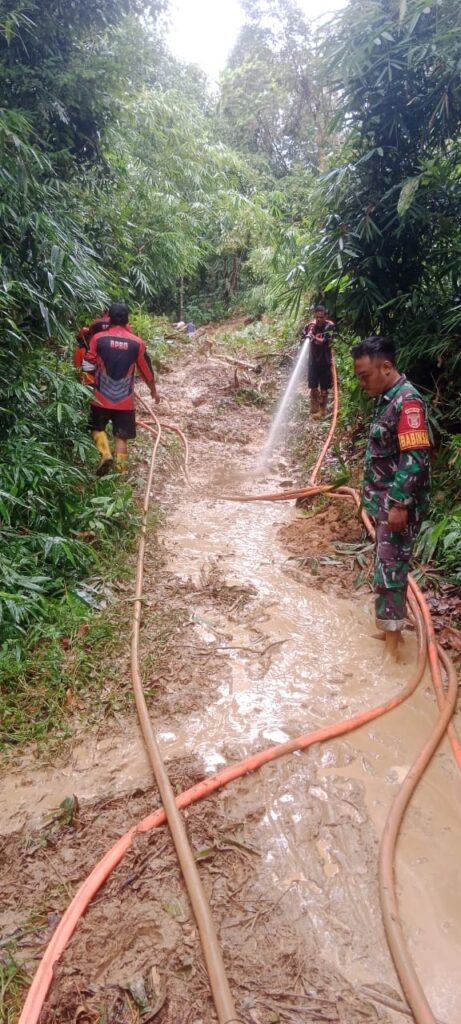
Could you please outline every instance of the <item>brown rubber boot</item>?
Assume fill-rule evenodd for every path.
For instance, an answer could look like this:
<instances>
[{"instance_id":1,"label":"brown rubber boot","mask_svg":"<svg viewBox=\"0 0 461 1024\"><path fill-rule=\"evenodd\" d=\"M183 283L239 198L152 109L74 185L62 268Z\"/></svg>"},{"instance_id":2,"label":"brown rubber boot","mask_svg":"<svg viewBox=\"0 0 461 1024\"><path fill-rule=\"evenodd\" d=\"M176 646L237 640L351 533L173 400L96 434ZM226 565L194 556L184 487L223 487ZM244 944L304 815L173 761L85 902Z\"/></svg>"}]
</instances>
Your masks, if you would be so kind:
<instances>
[{"instance_id":1,"label":"brown rubber boot","mask_svg":"<svg viewBox=\"0 0 461 1024\"><path fill-rule=\"evenodd\" d=\"M318 415L319 411L319 393L317 389L310 389L310 410L313 417Z\"/></svg>"},{"instance_id":2,"label":"brown rubber boot","mask_svg":"<svg viewBox=\"0 0 461 1024\"><path fill-rule=\"evenodd\" d=\"M328 397L328 391L321 391L319 397L319 411L321 416L324 416L326 413Z\"/></svg>"},{"instance_id":3,"label":"brown rubber boot","mask_svg":"<svg viewBox=\"0 0 461 1024\"><path fill-rule=\"evenodd\" d=\"M97 477L102 477L108 474L112 471L113 465L113 460L112 455L111 457L102 459L100 462L96 472Z\"/></svg>"}]
</instances>

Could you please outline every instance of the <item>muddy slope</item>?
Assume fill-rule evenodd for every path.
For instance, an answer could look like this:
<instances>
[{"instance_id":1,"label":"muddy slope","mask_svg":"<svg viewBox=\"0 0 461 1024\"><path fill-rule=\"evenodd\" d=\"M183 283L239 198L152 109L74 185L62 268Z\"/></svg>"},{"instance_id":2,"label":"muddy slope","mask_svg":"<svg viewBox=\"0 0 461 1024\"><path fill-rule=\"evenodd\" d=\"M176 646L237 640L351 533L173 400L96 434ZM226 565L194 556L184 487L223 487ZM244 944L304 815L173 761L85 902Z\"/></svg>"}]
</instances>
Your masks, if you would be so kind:
<instances>
[{"instance_id":1,"label":"muddy slope","mask_svg":"<svg viewBox=\"0 0 461 1024\"><path fill-rule=\"evenodd\" d=\"M152 538L148 550L143 628L143 672L162 746L178 790L227 762L377 704L400 688L411 669L415 639L406 637L405 665L392 672L382 670L380 644L371 637L371 599L358 557L365 543L359 527L344 514L324 510L312 518L286 505L238 505L220 499L224 492L262 487L253 479L255 459L266 435L268 416L261 408L239 403L232 387L232 371L192 352L161 384L175 418L191 437L192 491L179 481L175 451L163 455L154 490L166 515L158 542ZM187 825L219 928L241 1021L268 1024L280 1021L337 1021L349 1024L403 1019L378 1000L400 993L381 926L376 875L378 840L391 800L436 713L428 679L407 706L340 741L277 762L186 812ZM31 758L6 776L0 797L1 855L0 923L3 937L16 935L16 956L32 966L77 885L116 837L159 804L134 721L123 718L76 742L64 760L37 770ZM214 1020L197 938L166 831L139 837L87 914L58 968L45 1021L155 1020L162 1024L206 1024ZM457 967L461 950L460 787L447 747L443 744L411 807L398 851L398 876L404 921L413 955L435 1012L446 1021L461 1017L461 988ZM280 460L264 488L297 482L296 468ZM78 800L68 811L50 812L74 793ZM375 986L374 999L360 991L362 985ZM118 667L128 680L128 659ZM137 470L141 477L147 464L140 458Z\"/></svg>"}]
</instances>

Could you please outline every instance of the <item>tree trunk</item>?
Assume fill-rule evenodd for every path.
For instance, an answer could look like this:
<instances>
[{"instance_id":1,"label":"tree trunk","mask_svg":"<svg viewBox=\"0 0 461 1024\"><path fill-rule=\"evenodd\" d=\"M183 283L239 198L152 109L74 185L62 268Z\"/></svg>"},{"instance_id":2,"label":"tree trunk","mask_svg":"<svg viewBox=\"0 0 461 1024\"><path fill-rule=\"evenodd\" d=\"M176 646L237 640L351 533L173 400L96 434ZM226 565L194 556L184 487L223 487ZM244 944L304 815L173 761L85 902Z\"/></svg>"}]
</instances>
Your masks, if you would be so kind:
<instances>
[{"instance_id":1,"label":"tree trunk","mask_svg":"<svg viewBox=\"0 0 461 1024\"><path fill-rule=\"evenodd\" d=\"M178 302L178 320L183 322L184 314L184 277L182 274L179 281Z\"/></svg>"},{"instance_id":2,"label":"tree trunk","mask_svg":"<svg viewBox=\"0 0 461 1024\"><path fill-rule=\"evenodd\" d=\"M224 257L223 284L223 299L225 307L229 308L231 300L231 294L230 279L228 275L228 266L227 259L228 258Z\"/></svg>"},{"instance_id":3,"label":"tree trunk","mask_svg":"<svg viewBox=\"0 0 461 1024\"><path fill-rule=\"evenodd\" d=\"M232 268L230 278L230 289L233 294L237 291L239 282L239 260L238 255L234 253L232 260Z\"/></svg>"}]
</instances>

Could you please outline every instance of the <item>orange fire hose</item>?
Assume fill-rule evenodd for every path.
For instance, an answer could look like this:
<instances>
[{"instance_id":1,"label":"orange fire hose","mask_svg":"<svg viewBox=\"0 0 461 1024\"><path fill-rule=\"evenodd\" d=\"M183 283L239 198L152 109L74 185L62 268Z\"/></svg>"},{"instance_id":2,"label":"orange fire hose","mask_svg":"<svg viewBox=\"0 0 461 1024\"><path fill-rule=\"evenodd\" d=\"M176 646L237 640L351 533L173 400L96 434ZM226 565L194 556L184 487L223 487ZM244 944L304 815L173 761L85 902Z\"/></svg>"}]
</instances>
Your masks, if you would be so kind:
<instances>
[{"instance_id":1,"label":"orange fire hose","mask_svg":"<svg viewBox=\"0 0 461 1024\"><path fill-rule=\"evenodd\" d=\"M380 845L379 864L379 892L384 925L390 950L397 969L404 993L418 1024L436 1024L436 1019L430 1007L418 978L407 946L399 913L394 874L395 851L399 832L405 812L411 797L441 740L446 731L455 707L458 686L456 673L450 660L439 647L438 654L446 670L448 679L448 692L437 723L409 771L392 804L384 829Z\"/></svg>"},{"instance_id":2,"label":"orange fire hose","mask_svg":"<svg viewBox=\"0 0 461 1024\"><path fill-rule=\"evenodd\" d=\"M442 710L445 702L445 695L441 679L439 664L440 659L446 665L446 655L437 644L432 618L423 597L424 606L424 616L428 647L428 656L434 688L439 710ZM461 771L461 745L454 726L450 720L447 730L447 734L456 762ZM410 590L417 599L422 598L422 593L414 578L410 576L409 581ZM450 672L453 667L450 662Z\"/></svg>"},{"instance_id":3,"label":"orange fire hose","mask_svg":"<svg viewBox=\"0 0 461 1024\"><path fill-rule=\"evenodd\" d=\"M106 854L83 883L59 922L35 975L18 1024L36 1024L53 977L53 968L61 956L77 925L95 895L128 851L135 836L149 831L164 824L167 819L163 807L146 818L123 835ZM210 795L225 785L254 771L275 759L306 749L312 745L345 735L401 705L415 690L423 675L426 658L426 651L422 619L417 611L418 660L414 675L403 690L384 704L343 721L274 746L251 756L198 783L177 797L176 804L180 810Z\"/></svg>"},{"instance_id":4,"label":"orange fire hose","mask_svg":"<svg viewBox=\"0 0 461 1024\"><path fill-rule=\"evenodd\" d=\"M330 425L325 442L310 477L309 485L315 485L317 477L330 446L335 432L339 409L339 393L336 366L333 353L332 354L332 366L333 388L333 410Z\"/></svg>"},{"instance_id":5,"label":"orange fire hose","mask_svg":"<svg viewBox=\"0 0 461 1024\"><path fill-rule=\"evenodd\" d=\"M255 770L268 762L326 740L343 735L366 724L398 706L414 692L424 672L427 641L431 668L440 714L439 719L397 796L386 824L380 859L380 891L386 930L393 957L405 992L418 1024L434 1024L435 1020L422 992L407 952L399 916L394 882L393 859L398 832L406 807L416 786L447 728L454 708L456 678L452 664L445 653L437 649L430 613L424 598L414 580L410 580L409 602L414 617L418 641L418 661L413 677L401 693L384 704L347 720L257 753L194 786L177 797L175 802L178 810L202 799L231 781ZM93 870L76 894L58 925L35 975L18 1024L36 1024L53 977L53 967L60 957L90 901L129 849L134 837L164 823L166 819L165 811L161 809L145 819L122 836ZM339 488L334 496L353 499L360 508L360 498L352 488ZM439 664L439 657L443 663L449 679L448 696L444 693ZM307 496L324 490L312 486L300 490ZM273 496L278 500L286 500L294 496L291 491ZM269 500L269 496L259 496L255 499L243 496L244 500ZM362 510L362 517L369 528L372 524ZM315 478L321 465L317 464L310 479ZM335 411L337 416L338 395L336 384ZM147 504L151 485L146 490ZM151 465L153 475L154 454ZM137 601L140 607L140 590Z\"/></svg>"},{"instance_id":6,"label":"orange fire hose","mask_svg":"<svg viewBox=\"0 0 461 1024\"><path fill-rule=\"evenodd\" d=\"M419 603L423 617L427 640L429 665L431 672L432 681L439 709L441 711L445 703L445 695L440 674L439 659L444 660L446 656L437 645L432 618L426 601L421 590L411 573L408 580L409 593L408 597L411 608L416 600ZM370 537L374 539L375 531L371 520L361 505L360 495L355 489L345 486L337 487L336 493L331 493L330 497L350 497L355 503ZM451 720L446 731L456 762L461 771L461 744Z\"/></svg>"},{"instance_id":7,"label":"orange fire hose","mask_svg":"<svg viewBox=\"0 0 461 1024\"><path fill-rule=\"evenodd\" d=\"M435 1024L435 1020L418 979L405 942L398 907L394 876L395 852L398 834L407 805L443 735L447 732L456 762L461 770L461 746L451 719L455 708L457 693L457 676L451 661L437 645L431 616L426 602L415 580L410 576L409 585L409 602L413 611L419 606L423 619L427 639L428 655L434 689L440 713L439 721L415 762L398 793L390 811L381 841L379 867L380 897L384 925L390 950L406 996L419 1024ZM314 486L335 432L339 408L339 397L337 375L334 357L332 357L333 387L333 412L329 429L323 447L311 474L308 487L269 495L245 496L245 500L285 500L325 493L332 488ZM375 533L372 522L361 506L360 496L354 488L340 487L334 497L349 497L355 502L370 536L374 539ZM440 660L446 669L448 680L448 696L444 692L440 669Z\"/></svg>"}]
</instances>

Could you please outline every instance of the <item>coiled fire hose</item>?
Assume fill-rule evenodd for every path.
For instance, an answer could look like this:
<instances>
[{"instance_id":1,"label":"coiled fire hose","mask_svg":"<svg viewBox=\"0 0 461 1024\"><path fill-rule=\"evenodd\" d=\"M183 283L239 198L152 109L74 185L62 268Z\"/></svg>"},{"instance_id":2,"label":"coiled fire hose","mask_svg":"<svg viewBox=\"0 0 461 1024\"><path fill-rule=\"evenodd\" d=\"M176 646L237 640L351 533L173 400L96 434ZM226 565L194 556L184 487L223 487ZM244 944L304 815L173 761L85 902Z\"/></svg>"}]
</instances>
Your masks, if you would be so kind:
<instances>
[{"instance_id":1,"label":"coiled fire hose","mask_svg":"<svg viewBox=\"0 0 461 1024\"><path fill-rule=\"evenodd\" d=\"M437 645L428 606L414 579L410 577L408 599L416 630L418 650L417 664L409 682L397 695L378 707L330 726L285 742L250 756L195 785L174 799L178 811L206 797L230 782L254 771L273 760L307 748L314 744L347 734L401 705L415 690L423 676L427 653L439 711L439 716L428 739L410 770L392 805L385 827L380 850L380 896L386 935L401 983L417 1024L436 1024L435 1018L426 1000L407 949L399 915L394 876L394 858L399 829L408 803L443 735L447 731L456 761L461 769L461 746L450 721L455 705L457 689L456 675L450 659ZM146 818L123 835L106 854L83 883L60 920L34 977L18 1024L36 1024L53 978L53 969L67 945L78 923L95 895L130 848L134 837L166 823L166 814L163 808ZM334 414L328 437L307 488L254 496L241 495L227 499L236 501L285 500L329 492L332 497L353 500L360 511L360 496L352 488L340 487L332 494L332 488L316 486L315 480L331 440L338 412L338 393L336 373L333 361L334 383ZM156 450L160 436L159 432L152 458L144 508L147 516ZM139 626L142 585L140 590L137 581L138 631ZM446 694L442 683L441 664L448 677L448 690ZM367 528L372 534L372 525L365 513L360 512ZM145 527L140 541L144 552L146 531Z\"/></svg>"}]
</instances>

